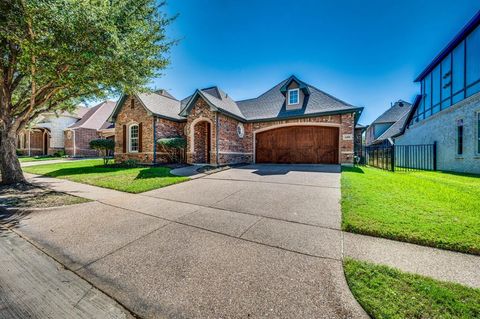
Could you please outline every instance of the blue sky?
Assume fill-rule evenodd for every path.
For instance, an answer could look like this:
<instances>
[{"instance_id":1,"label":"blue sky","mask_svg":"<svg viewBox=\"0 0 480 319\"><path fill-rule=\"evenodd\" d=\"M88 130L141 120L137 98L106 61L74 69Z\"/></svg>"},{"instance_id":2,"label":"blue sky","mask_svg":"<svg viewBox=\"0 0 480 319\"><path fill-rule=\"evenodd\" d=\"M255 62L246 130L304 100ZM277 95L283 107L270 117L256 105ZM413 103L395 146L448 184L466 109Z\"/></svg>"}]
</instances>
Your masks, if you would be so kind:
<instances>
[{"instance_id":1,"label":"blue sky","mask_svg":"<svg viewBox=\"0 0 480 319\"><path fill-rule=\"evenodd\" d=\"M434 57L480 8L480 2L472 0L432 0L384 1L352 0L337 1L313 0L292 1L276 0L170 0L165 9L168 15L179 14L178 18L168 29L168 36L181 41L173 48L170 55L171 63L162 77L154 80L151 87L168 89L176 98L183 98L193 93L196 88L218 85L236 100L256 97L293 73L302 80L354 105L365 107L360 123L368 124L398 99L411 101L418 91L418 85L412 81Z\"/></svg>"}]
</instances>

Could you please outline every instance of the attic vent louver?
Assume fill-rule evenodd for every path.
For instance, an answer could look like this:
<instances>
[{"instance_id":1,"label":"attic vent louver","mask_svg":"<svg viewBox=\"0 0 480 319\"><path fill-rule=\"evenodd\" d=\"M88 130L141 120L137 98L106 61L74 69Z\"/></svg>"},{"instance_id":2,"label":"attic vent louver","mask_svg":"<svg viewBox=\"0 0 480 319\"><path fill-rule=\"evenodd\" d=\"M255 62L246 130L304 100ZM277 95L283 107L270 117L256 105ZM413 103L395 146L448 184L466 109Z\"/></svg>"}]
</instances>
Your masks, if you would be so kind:
<instances>
[{"instance_id":1,"label":"attic vent louver","mask_svg":"<svg viewBox=\"0 0 480 319\"><path fill-rule=\"evenodd\" d=\"M403 102L399 102L399 106L402 107L404 106L404 103Z\"/></svg>"}]
</instances>

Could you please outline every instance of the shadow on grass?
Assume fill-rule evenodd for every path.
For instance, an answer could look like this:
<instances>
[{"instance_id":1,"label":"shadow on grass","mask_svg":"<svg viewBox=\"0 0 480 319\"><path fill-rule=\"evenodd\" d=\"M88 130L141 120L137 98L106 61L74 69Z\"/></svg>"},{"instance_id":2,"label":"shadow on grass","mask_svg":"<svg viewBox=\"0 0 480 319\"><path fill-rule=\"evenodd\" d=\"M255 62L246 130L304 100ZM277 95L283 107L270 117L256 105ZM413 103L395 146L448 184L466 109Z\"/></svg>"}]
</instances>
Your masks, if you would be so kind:
<instances>
[{"instance_id":1,"label":"shadow on grass","mask_svg":"<svg viewBox=\"0 0 480 319\"><path fill-rule=\"evenodd\" d=\"M437 171L440 173L448 175L460 176L463 177L480 178L480 174L466 173L457 172L447 171Z\"/></svg>"},{"instance_id":2,"label":"shadow on grass","mask_svg":"<svg viewBox=\"0 0 480 319\"><path fill-rule=\"evenodd\" d=\"M356 173L365 174L365 173L361 167L355 166L354 167L342 166L342 172L349 172Z\"/></svg>"},{"instance_id":3,"label":"shadow on grass","mask_svg":"<svg viewBox=\"0 0 480 319\"><path fill-rule=\"evenodd\" d=\"M171 169L160 167L156 167L152 168L145 168L140 170L138 174L135 178L135 180L140 179L147 179L163 177L175 177L175 176L169 173Z\"/></svg>"},{"instance_id":4,"label":"shadow on grass","mask_svg":"<svg viewBox=\"0 0 480 319\"><path fill-rule=\"evenodd\" d=\"M56 170L43 174L43 175L51 177L58 177L75 175L94 174L114 172L122 171L126 171L130 170L135 169L135 167L129 168L131 167L122 167L108 166L98 165L96 166L77 167L69 168L64 168Z\"/></svg>"}]
</instances>

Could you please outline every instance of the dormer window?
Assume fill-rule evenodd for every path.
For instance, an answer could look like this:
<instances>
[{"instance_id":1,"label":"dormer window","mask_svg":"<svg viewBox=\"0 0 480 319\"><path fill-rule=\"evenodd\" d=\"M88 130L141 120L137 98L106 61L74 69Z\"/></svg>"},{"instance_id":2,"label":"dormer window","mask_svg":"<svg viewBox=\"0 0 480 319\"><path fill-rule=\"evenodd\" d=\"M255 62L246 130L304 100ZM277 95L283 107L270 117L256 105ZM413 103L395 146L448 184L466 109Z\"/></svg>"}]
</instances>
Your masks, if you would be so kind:
<instances>
[{"instance_id":1,"label":"dormer window","mask_svg":"<svg viewBox=\"0 0 480 319\"><path fill-rule=\"evenodd\" d=\"M297 87L296 89L292 89L288 90L288 105L294 105L299 104L299 90Z\"/></svg>"}]
</instances>

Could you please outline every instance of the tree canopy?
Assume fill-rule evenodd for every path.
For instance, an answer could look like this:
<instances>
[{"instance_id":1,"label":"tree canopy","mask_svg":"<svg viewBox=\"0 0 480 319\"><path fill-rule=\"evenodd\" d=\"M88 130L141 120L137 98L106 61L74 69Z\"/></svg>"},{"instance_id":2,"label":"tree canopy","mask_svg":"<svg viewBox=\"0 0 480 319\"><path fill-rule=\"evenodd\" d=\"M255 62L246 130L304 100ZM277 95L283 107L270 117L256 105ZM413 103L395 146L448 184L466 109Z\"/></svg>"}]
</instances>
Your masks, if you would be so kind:
<instances>
[{"instance_id":1,"label":"tree canopy","mask_svg":"<svg viewBox=\"0 0 480 319\"><path fill-rule=\"evenodd\" d=\"M168 65L168 52L173 42L166 37L166 28L173 20L162 12L163 3L157 4L156 0L1 0L0 5L0 105L1 153L8 152L5 156L0 155L3 181L9 180L7 169L17 169L16 159L9 156L14 148L13 139L27 124L43 112L70 109L81 101L104 98L126 92L130 93L145 90L149 81ZM20 179L17 172L16 180Z\"/></svg>"}]
</instances>

